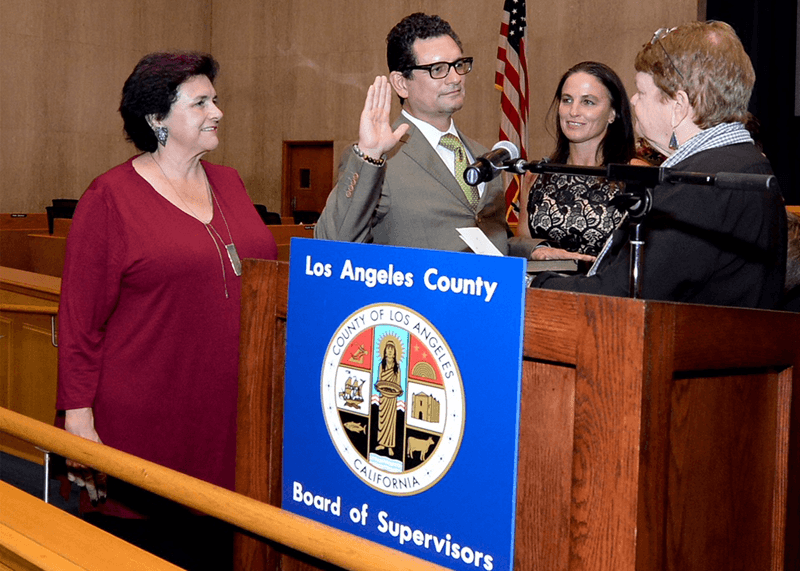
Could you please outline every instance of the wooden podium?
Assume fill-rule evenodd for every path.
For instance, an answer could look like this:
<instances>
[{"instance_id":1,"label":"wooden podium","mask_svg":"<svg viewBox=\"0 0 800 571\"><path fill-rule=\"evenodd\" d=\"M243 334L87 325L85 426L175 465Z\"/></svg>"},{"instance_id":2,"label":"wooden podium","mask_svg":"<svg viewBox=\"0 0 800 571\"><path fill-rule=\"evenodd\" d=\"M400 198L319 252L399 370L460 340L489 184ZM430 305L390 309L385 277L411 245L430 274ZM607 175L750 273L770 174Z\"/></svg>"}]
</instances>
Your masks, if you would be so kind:
<instances>
[{"instance_id":1,"label":"wooden podium","mask_svg":"<svg viewBox=\"0 0 800 571\"><path fill-rule=\"evenodd\" d=\"M526 302L515 558L516 571L626 570L794 570L800 568L800 441L800 314L656 302L530 289ZM248 259L243 276L237 476L236 491L273 505L280 506L283 394L288 264ZM239 536L236 547L237 569L315 569L318 564L257 539Z\"/></svg>"}]
</instances>

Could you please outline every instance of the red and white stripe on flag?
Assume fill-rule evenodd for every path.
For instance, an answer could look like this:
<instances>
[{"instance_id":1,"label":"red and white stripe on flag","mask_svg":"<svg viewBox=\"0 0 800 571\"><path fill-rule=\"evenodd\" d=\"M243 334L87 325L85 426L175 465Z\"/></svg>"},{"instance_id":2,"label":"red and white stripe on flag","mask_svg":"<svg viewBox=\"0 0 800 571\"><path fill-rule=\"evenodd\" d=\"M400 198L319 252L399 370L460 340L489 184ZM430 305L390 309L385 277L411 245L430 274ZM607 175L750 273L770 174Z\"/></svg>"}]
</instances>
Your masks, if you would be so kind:
<instances>
[{"instance_id":1,"label":"red and white stripe on flag","mask_svg":"<svg viewBox=\"0 0 800 571\"><path fill-rule=\"evenodd\" d=\"M520 149L520 157L527 160L529 96L527 74L526 49L527 38L526 5L525 0L504 0L498 51L498 59L495 86L501 91L501 113L499 139L510 141ZM519 186L519 176L505 176L506 186L505 190L507 210L507 218L509 222L517 222L517 210Z\"/></svg>"}]
</instances>

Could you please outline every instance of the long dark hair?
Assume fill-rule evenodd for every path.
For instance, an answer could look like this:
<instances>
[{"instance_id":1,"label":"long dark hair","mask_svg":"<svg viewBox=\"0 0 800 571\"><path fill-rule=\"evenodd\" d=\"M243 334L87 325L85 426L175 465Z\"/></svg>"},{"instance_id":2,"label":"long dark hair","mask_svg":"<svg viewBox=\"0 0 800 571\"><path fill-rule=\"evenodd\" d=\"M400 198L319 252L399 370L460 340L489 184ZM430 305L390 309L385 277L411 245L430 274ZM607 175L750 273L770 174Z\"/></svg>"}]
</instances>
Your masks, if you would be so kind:
<instances>
[{"instance_id":1,"label":"long dark hair","mask_svg":"<svg viewBox=\"0 0 800 571\"><path fill-rule=\"evenodd\" d=\"M607 90L610 96L611 106L615 113L615 120L609 125L605 136L599 147L599 151L602 157L602 164L616 163L627 164L635 155L635 144L629 99L625 89L619 77L611 68L604 64L591 61L584 61L570 68L562 77L559 83L547 115L549 123L550 117L554 118L556 134L556 147L550 158L553 163L566 163L569 155L569 140L562 131L558 115L558 109L564 84L571 75L580 72L584 72L597 78Z\"/></svg>"},{"instance_id":2,"label":"long dark hair","mask_svg":"<svg viewBox=\"0 0 800 571\"><path fill-rule=\"evenodd\" d=\"M384 348L383 356L381 362L381 369L386 370L388 364L387 361L386 353L389 346L393 347L394 353L394 362L392 368L392 372L396 374L399 372L399 365L397 355L397 349L393 341L389 340L386 344Z\"/></svg>"}]
</instances>

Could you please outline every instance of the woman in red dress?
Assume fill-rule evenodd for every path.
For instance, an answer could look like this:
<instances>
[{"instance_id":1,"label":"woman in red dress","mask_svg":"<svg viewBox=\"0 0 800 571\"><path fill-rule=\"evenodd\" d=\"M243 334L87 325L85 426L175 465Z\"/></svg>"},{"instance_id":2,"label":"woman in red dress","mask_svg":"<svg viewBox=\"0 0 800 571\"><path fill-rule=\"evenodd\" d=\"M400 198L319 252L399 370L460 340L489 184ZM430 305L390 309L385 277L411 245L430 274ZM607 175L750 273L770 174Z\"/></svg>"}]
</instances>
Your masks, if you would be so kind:
<instances>
[{"instance_id":1,"label":"woman in red dress","mask_svg":"<svg viewBox=\"0 0 800 571\"><path fill-rule=\"evenodd\" d=\"M59 317L60 324L58 409L64 412L65 430L232 490L234 481L241 257L276 259L276 243L259 217L236 170L200 160L217 146L221 113L213 84L219 66L210 55L191 53L155 53L142 58L124 85L120 110L128 139L143 152L95 179L79 201L67 243ZM180 531L210 518L185 517L183 511L152 495L138 490L68 460L71 478L86 486L81 509L94 523L190 568L177 537ZM197 551L202 540L184 551Z\"/></svg>"}]
</instances>

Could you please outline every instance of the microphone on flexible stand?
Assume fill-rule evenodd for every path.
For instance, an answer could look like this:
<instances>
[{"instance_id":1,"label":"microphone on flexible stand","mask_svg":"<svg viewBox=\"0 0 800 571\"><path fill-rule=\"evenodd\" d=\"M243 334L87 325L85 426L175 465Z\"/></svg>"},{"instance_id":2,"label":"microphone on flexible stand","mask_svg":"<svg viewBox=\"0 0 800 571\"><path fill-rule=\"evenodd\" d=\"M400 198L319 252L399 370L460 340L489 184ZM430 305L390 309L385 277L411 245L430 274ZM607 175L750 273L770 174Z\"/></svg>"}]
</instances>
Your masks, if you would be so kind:
<instances>
[{"instance_id":1,"label":"microphone on flexible stand","mask_svg":"<svg viewBox=\"0 0 800 571\"><path fill-rule=\"evenodd\" d=\"M520 154L518 148L512 143L508 141L500 141L493 146L492 150L477 158L475 162L467 167L464 173L464 180L471 186L475 186L481 183L490 181L496 177L502 170L506 170L509 163L519 158Z\"/></svg>"}]
</instances>

